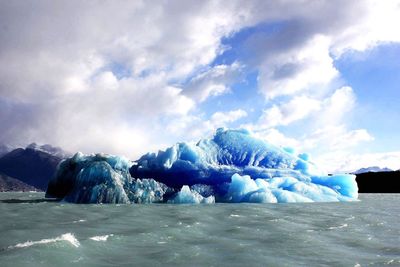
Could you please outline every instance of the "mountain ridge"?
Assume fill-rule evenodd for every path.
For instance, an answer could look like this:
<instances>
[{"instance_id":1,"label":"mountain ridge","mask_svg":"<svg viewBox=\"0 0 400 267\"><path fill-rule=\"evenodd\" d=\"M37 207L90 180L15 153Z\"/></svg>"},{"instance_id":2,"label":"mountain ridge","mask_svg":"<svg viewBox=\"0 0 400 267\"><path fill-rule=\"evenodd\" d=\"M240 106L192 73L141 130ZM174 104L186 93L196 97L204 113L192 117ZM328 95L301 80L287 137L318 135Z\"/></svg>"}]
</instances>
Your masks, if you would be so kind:
<instances>
[{"instance_id":1,"label":"mountain ridge","mask_svg":"<svg viewBox=\"0 0 400 267\"><path fill-rule=\"evenodd\" d=\"M61 148L53 147L50 145L45 145L39 146L33 142L25 148L17 148L3 155L0 159L0 172L14 179L16 179L26 184L34 187L40 190L46 190L48 182L54 174L59 163L68 156L68 153L63 151Z\"/></svg>"},{"instance_id":2,"label":"mountain ridge","mask_svg":"<svg viewBox=\"0 0 400 267\"><path fill-rule=\"evenodd\" d=\"M381 168L378 166L369 166L371 167L367 167L361 168L351 173L354 174L359 174L371 172L388 172L395 171L391 169L386 167Z\"/></svg>"}]
</instances>

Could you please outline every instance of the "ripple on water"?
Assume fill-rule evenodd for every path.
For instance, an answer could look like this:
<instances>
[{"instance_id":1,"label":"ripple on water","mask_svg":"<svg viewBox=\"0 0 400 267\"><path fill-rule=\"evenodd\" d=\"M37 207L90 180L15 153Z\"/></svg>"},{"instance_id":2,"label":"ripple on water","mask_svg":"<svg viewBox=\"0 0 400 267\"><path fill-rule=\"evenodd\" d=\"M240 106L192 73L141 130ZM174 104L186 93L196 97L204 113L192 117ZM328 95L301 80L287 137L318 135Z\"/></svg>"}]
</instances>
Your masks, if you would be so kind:
<instances>
[{"instance_id":1,"label":"ripple on water","mask_svg":"<svg viewBox=\"0 0 400 267\"><path fill-rule=\"evenodd\" d=\"M76 205L53 203L34 203L28 204L0 202L0 267L15 266L56 266L60 267L87 266L113 266L117 265L156 266L164 265L173 266L319 266L367 266L373 263L377 266L400 266L399 232L400 226L400 195L361 195L361 201L354 203L316 203L304 205L220 204L203 206L146 205ZM16 195L8 194L8 199L17 199Z\"/></svg>"}]
</instances>

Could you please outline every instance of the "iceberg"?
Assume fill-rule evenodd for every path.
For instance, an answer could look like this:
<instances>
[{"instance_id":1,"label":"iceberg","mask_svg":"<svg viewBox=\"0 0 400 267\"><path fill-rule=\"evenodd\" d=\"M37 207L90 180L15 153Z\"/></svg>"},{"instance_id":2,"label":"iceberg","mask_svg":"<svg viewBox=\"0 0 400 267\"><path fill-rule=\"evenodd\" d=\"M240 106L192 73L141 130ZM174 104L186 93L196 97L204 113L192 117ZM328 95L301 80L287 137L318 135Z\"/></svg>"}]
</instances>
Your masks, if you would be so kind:
<instances>
[{"instance_id":1,"label":"iceberg","mask_svg":"<svg viewBox=\"0 0 400 267\"><path fill-rule=\"evenodd\" d=\"M164 194L168 194L172 190L166 186L151 179L136 179L132 178L129 172L132 162L122 157L102 154L85 155L79 152L72 157L61 162L55 175L49 182L45 197L62 199L67 202L80 203L145 203L162 202Z\"/></svg>"},{"instance_id":2,"label":"iceberg","mask_svg":"<svg viewBox=\"0 0 400 267\"><path fill-rule=\"evenodd\" d=\"M174 198L168 201L168 203L181 204L193 204L206 203L210 204L211 203L215 203L215 199L214 196L211 196L205 197L196 191L189 188L190 187L186 185L185 184L179 192L178 192Z\"/></svg>"},{"instance_id":3,"label":"iceberg","mask_svg":"<svg viewBox=\"0 0 400 267\"><path fill-rule=\"evenodd\" d=\"M59 198L69 202L80 203L190 203L194 204L201 203L227 202L232 203L244 202L259 203L300 202L350 201L358 199L358 190L354 175L343 174L331 176L318 169L307 154L296 155L294 149L277 147L253 136L249 131L241 129L231 130L219 128L211 139L203 139L196 143L178 143L164 151L156 153L147 153L134 162L121 157L103 154L85 155L78 153L61 163L55 176L49 183L46 196Z\"/></svg>"},{"instance_id":4,"label":"iceberg","mask_svg":"<svg viewBox=\"0 0 400 267\"><path fill-rule=\"evenodd\" d=\"M130 170L132 177L151 177L168 185L174 187L180 187L184 185L203 184L215 185L225 182L230 182L232 176L236 173L253 177L268 179L277 176L292 176L302 180L310 180L309 174L317 174L315 166L311 163L307 162L304 158L295 156L283 149L274 146L260 139L255 138L246 130L226 130L220 127L212 139L206 139L200 140L197 144L183 143L179 143L165 150L157 153L149 153L141 157L132 167Z\"/></svg>"}]
</instances>

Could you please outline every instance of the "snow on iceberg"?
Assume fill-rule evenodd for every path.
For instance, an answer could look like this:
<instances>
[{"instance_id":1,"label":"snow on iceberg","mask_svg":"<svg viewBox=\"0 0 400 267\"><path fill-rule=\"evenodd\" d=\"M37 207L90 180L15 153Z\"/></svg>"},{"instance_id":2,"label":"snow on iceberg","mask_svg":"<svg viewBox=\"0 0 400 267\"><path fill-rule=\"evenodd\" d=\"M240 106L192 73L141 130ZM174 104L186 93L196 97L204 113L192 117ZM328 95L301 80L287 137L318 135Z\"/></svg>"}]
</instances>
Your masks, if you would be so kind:
<instances>
[{"instance_id":1,"label":"snow on iceberg","mask_svg":"<svg viewBox=\"0 0 400 267\"><path fill-rule=\"evenodd\" d=\"M134 163L120 157L101 154L86 156L80 153L62 162L55 177L50 181L47 195L78 203L148 203L157 202L180 203L246 202L263 203L331 201L348 201L358 199L358 190L354 175L337 175L329 176L321 171L311 162L307 154L296 155L292 149L277 147L255 137L246 130L234 130L218 129L212 138L200 140L197 144L179 143L163 151L146 154Z\"/></svg>"}]
</instances>

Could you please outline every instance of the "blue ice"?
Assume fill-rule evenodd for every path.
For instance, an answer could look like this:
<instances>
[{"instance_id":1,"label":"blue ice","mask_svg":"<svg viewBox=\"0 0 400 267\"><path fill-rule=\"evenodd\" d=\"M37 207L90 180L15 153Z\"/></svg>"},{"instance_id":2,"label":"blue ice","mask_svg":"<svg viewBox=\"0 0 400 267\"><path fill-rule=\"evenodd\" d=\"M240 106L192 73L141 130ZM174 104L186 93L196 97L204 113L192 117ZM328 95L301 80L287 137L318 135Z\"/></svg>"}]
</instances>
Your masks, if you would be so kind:
<instances>
[{"instance_id":1,"label":"blue ice","mask_svg":"<svg viewBox=\"0 0 400 267\"><path fill-rule=\"evenodd\" d=\"M293 149L277 147L255 137L246 130L236 130L218 129L211 139L203 139L196 143L178 143L162 152L146 154L133 163L121 157L101 154L93 155L85 155L78 153L73 157L62 162L55 177L50 181L47 195L78 203L149 203L158 202L181 203L246 202L262 203L346 201L357 200L358 190L354 175L343 174L329 176L320 170L311 162L308 154L296 155Z\"/></svg>"},{"instance_id":2,"label":"blue ice","mask_svg":"<svg viewBox=\"0 0 400 267\"><path fill-rule=\"evenodd\" d=\"M171 190L165 185L157 182L151 179L136 179L132 178L129 172L132 162L127 159L122 157L103 154L99 154L85 155L79 152L71 158L64 160L58 167L56 175L50 181L46 193L46 197L58 198L68 202L79 203L144 203L163 202L163 196Z\"/></svg>"},{"instance_id":3,"label":"blue ice","mask_svg":"<svg viewBox=\"0 0 400 267\"><path fill-rule=\"evenodd\" d=\"M186 185L184 185L181 189L175 196L175 197L168 201L168 203L181 204L193 204L206 203L210 204L211 203L215 203L215 197L213 196L203 197L201 194L194 190L190 189L190 187Z\"/></svg>"}]
</instances>

